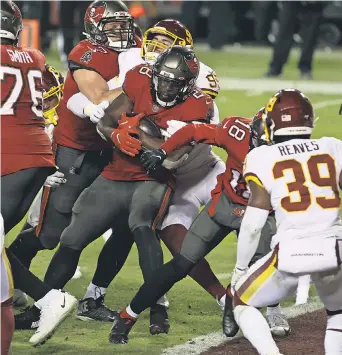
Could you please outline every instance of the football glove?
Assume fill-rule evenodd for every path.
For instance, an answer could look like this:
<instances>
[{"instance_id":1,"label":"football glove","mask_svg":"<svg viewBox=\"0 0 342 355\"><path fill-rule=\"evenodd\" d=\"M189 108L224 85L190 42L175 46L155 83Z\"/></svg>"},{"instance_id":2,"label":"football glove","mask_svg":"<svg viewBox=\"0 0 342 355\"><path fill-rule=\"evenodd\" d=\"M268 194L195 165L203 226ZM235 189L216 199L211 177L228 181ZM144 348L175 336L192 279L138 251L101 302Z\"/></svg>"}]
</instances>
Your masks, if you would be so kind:
<instances>
[{"instance_id":1,"label":"football glove","mask_svg":"<svg viewBox=\"0 0 342 355\"><path fill-rule=\"evenodd\" d=\"M118 129L121 129L134 128L138 127L141 119L146 115L142 113L138 114L131 113L125 113L125 112L121 114L121 117L117 124L119 124Z\"/></svg>"},{"instance_id":2,"label":"football glove","mask_svg":"<svg viewBox=\"0 0 342 355\"><path fill-rule=\"evenodd\" d=\"M141 155L140 160L144 167L147 171L149 173L154 170L159 166L161 166L164 161L165 160L167 155L165 151L163 149L159 148L160 149L150 150L146 151Z\"/></svg>"},{"instance_id":3,"label":"football glove","mask_svg":"<svg viewBox=\"0 0 342 355\"><path fill-rule=\"evenodd\" d=\"M235 267L232 274L231 283L231 288L233 293L235 292L235 288L238 282L241 278L242 277L247 273L248 269L248 268L242 270L236 267Z\"/></svg>"},{"instance_id":4,"label":"football glove","mask_svg":"<svg viewBox=\"0 0 342 355\"><path fill-rule=\"evenodd\" d=\"M141 149L142 149L142 145L141 141L131 136L134 134L134 135L138 135L138 130L135 128L126 128L124 129L114 129L111 135L111 138L116 147L121 151L126 154L132 157L133 157L138 154Z\"/></svg>"},{"instance_id":5,"label":"football glove","mask_svg":"<svg viewBox=\"0 0 342 355\"><path fill-rule=\"evenodd\" d=\"M58 171L57 171L52 175L47 177L46 180L44 184L44 186L46 186L54 188L58 187L63 184L67 181L64 177L64 175L62 172Z\"/></svg>"},{"instance_id":6,"label":"football glove","mask_svg":"<svg viewBox=\"0 0 342 355\"><path fill-rule=\"evenodd\" d=\"M109 102L107 101L102 101L100 104L93 106L91 110L89 110L89 117L90 121L96 124L100 121L100 119L104 117L105 113L105 111L108 107L109 106ZM84 113L86 113L86 110L84 110Z\"/></svg>"}]
</instances>

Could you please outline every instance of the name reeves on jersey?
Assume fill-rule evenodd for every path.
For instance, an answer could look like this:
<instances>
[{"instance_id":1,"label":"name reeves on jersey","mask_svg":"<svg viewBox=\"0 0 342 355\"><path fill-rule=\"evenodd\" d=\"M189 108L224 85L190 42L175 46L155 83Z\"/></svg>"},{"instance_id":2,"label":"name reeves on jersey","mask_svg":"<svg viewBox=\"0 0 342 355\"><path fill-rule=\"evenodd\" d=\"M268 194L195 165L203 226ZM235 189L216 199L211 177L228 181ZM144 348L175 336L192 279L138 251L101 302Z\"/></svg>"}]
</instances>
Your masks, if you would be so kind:
<instances>
[{"instance_id":1,"label":"name reeves on jersey","mask_svg":"<svg viewBox=\"0 0 342 355\"><path fill-rule=\"evenodd\" d=\"M300 143L296 143L284 145L279 145L278 147L279 153L280 151L281 156L287 156L302 153L315 151L320 149L319 148L318 144L314 141L309 141L311 142Z\"/></svg>"}]
</instances>

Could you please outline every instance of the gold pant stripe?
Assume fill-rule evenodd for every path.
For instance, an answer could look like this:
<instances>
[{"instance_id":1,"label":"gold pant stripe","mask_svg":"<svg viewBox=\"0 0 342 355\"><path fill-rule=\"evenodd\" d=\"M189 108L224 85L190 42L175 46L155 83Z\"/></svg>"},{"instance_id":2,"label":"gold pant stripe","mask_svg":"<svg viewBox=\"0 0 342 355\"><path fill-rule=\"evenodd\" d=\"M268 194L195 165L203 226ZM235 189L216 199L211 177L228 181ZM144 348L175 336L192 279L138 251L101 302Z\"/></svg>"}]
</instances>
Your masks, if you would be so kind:
<instances>
[{"instance_id":1,"label":"gold pant stripe","mask_svg":"<svg viewBox=\"0 0 342 355\"><path fill-rule=\"evenodd\" d=\"M272 276L277 269L276 269L275 265L277 261L277 254L275 254L271 263L265 270L265 271L256 278L254 282L252 282L248 288L244 291L240 298L246 305L249 301L258 289Z\"/></svg>"},{"instance_id":2,"label":"gold pant stripe","mask_svg":"<svg viewBox=\"0 0 342 355\"><path fill-rule=\"evenodd\" d=\"M13 297L14 288L14 284L11 269L10 264L6 254L5 248L4 247L2 252L5 266L8 277L9 283L9 288L10 286L9 293L9 297Z\"/></svg>"}]
</instances>

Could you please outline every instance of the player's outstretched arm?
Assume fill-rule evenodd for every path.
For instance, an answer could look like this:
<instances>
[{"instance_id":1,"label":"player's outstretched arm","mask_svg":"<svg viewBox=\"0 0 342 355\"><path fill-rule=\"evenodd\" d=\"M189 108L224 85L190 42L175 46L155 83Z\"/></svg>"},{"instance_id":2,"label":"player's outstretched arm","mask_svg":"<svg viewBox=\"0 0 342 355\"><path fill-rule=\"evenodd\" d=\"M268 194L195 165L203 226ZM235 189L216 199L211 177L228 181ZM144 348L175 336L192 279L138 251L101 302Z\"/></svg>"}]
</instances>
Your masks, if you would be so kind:
<instances>
[{"instance_id":1,"label":"player's outstretched arm","mask_svg":"<svg viewBox=\"0 0 342 355\"><path fill-rule=\"evenodd\" d=\"M121 93L109 106L106 110L104 116L97 125L97 129L101 136L108 140L112 140L111 136L114 129L118 127L118 123L121 117L122 113L127 112L131 112L133 107L133 103L132 102L125 93Z\"/></svg>"},{"instance_id":2,"label":"player's outstretched arm","mask_svg":"<svg viewBox=\"0 0 342 355\"><path fill-rule=\"evenodd\" d=\"M111 102L119 96L122 91L117 89L110 90L106 81L102 76L95 71L91 70L83 69L78 69L73 72L73 76L81 93L85 95L93 104L97 105L103 101L107 101Z\"/></svg>"}]
</instances>

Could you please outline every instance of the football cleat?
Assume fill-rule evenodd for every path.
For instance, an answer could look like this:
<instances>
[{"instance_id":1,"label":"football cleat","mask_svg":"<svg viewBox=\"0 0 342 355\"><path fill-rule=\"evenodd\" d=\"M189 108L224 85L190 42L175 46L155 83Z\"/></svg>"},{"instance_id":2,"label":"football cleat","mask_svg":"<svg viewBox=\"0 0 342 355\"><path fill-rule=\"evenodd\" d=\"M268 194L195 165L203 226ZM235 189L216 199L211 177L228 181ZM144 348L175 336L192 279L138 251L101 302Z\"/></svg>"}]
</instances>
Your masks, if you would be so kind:
<instances>
[{"instance_id":1,"label":"football cleat","mask_svg":"<svg viewBox=\"0 0 342 355\"><path fill-rule=\"evenodd\" d=\"M81 299L78 303L78 308L76 318L83 321L89 321L93 320L107 322L113 322L115 314L117 316L117 312L111 310L106 306L104 304L104 297L103 295L96 299L92 298Z\"/></svg>"},{"instance_id":2,"label":"football cleat","mask_svg":"<svg viewBox=\"0 0 342 355\"><path fill-rule=\"evenodd\" d=\"M169 332L170 326L168 318L167 308L166 307L162 305L157 304L153 307L151 307L150 312L150 334L153 335L165 333L166 334Z\"/></svg>"},{"instance_id":3,"label":"football cleat","mask_svg":"<svg viewBox=\"0 0 342 355\"><path fill-rule=\"evenodd\" d=\"M121 316L122 311L119 315L119 313L115 315L113 325L110 332L109 339L110 343L115 344L127 344L128 342L128 335L134 325L136 321L136 319L130 318L125 318L121 317Z\"/></svg>"},{"instance_id":4,"label":"football cleat","mask_svg":"<svg viewBox=\"0 0 342 355\"><path fill-rule=\"evenodd\" d=\"M24 309L24 311L14 316L15 320L15 329L18 330L24 330L37 329L39 324L40 314L40 309L33 305L30 307L28 307Z\"/></svg>"},{"instance_id":5,"label":"football cleat","mask_svg":"<svg viewBox=\"0 0 342 355\"><path fill-rule=\"evenodd\" d=\"M45 295L41 301L42 305L41 313L39 321L39 325L34 335L30 338L29 343L34 346L40 345L46 342L53 334L59 326L64 320L73 310L77 304L77 299L68 293L63 291L53 289Z\"/></svg>"},{"instance_id":6,"label":"football cleat","mask_svg":"<svg viewBox=\"0 0 342 355\"><path fill-rule=\"evenodd\" d=\"M269 325L272 335L280 337L285 337L289 335L291 331L291 328L284 314L280 313L275 313L277 314L266 314L266 319Z\"/></svg>"},{"instance_id":7,"label":"football cleat","mask_svg":"<svg viewBox=\"0 0 342 355\"><path fill-rule=\"evenodd\" d=\"M222 325L223 330L224 334L228 337L233 337L238 333L239 329L239 327L235 320L233 310L232 298L231 297L229 292L228 294L228 288L230 288L230 286L228 286L227 291L227 295L226 295L224 311Z\"/></svg>"}]
</instances>

